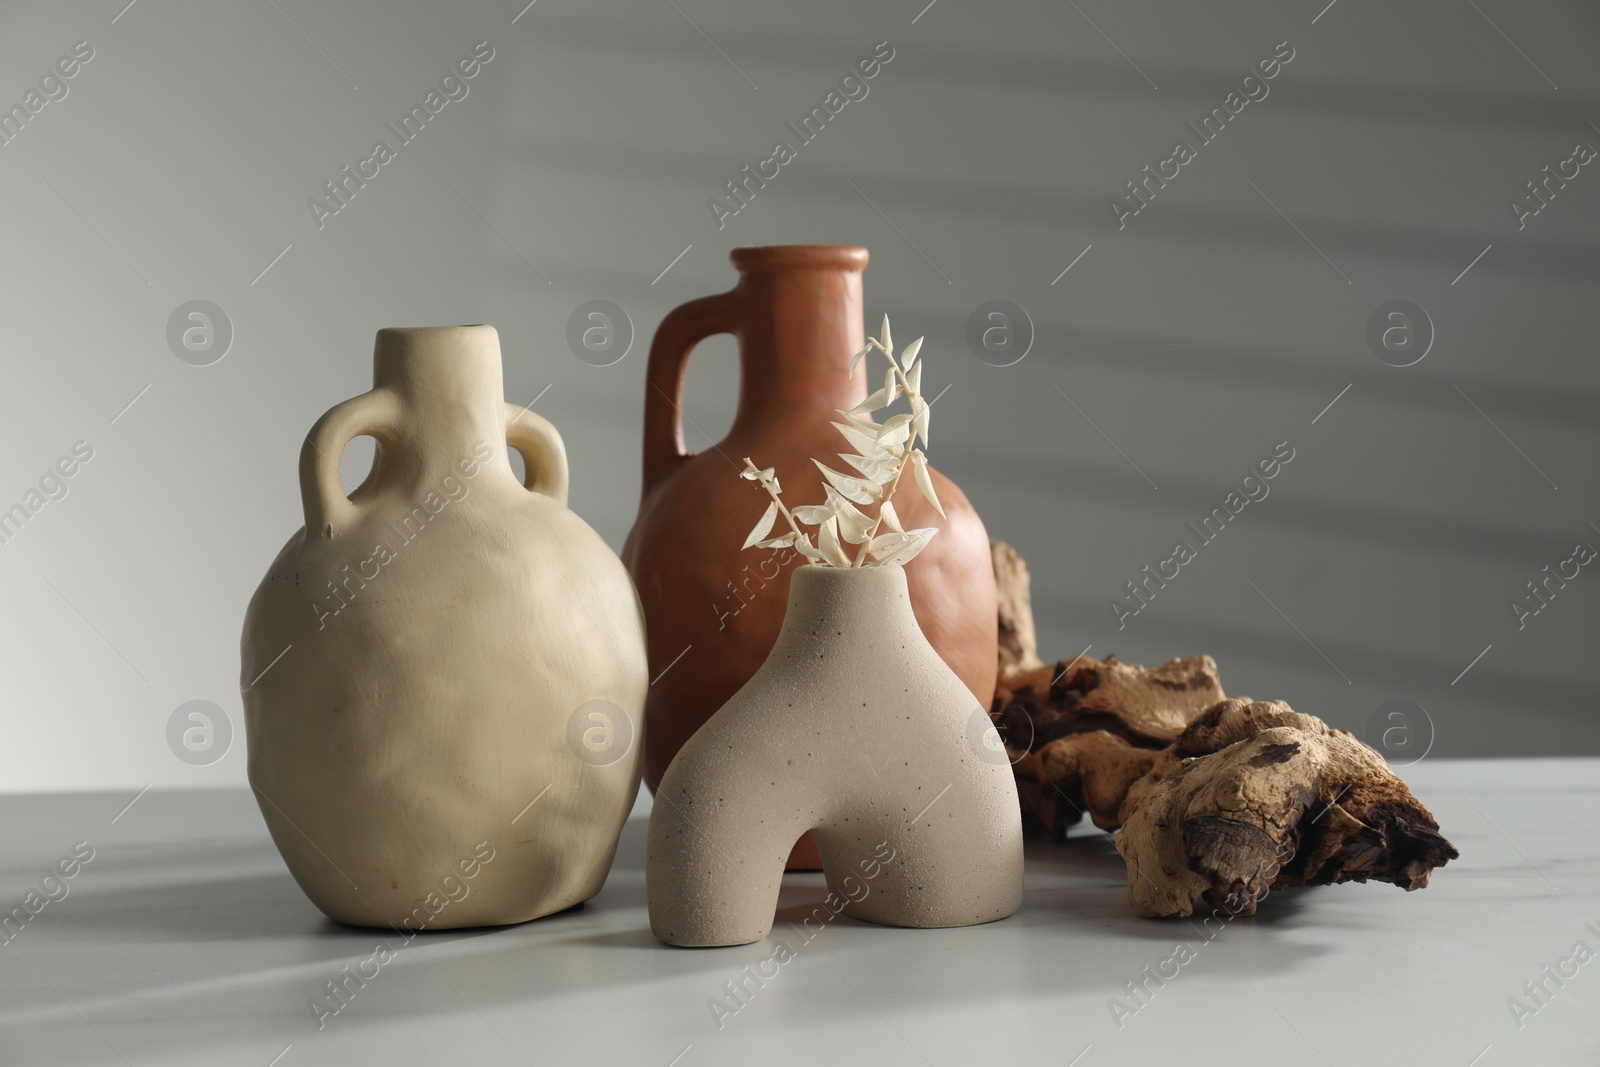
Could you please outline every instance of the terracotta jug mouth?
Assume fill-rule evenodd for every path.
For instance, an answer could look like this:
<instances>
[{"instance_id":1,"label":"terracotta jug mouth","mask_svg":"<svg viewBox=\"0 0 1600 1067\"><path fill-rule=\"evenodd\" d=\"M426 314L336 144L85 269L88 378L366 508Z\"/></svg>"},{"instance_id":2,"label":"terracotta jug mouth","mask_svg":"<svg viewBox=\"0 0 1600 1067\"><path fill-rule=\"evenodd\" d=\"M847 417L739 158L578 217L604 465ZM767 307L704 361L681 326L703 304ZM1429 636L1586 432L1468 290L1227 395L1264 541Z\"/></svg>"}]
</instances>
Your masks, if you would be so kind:
<instances>
[{"instance_id":1,"label":"terracotta jug mouth","mask_svg":"<svg viewBox=\"0 0 1600 1067\"><path fill-rule=\"evenodd\" d=\"M768 245L736 247L730 253L730 259L738 271L745 273L779 270L814 270L860 272L867 266L869 255L867 248L851 245Z\"/></svg>"}]
</instances>

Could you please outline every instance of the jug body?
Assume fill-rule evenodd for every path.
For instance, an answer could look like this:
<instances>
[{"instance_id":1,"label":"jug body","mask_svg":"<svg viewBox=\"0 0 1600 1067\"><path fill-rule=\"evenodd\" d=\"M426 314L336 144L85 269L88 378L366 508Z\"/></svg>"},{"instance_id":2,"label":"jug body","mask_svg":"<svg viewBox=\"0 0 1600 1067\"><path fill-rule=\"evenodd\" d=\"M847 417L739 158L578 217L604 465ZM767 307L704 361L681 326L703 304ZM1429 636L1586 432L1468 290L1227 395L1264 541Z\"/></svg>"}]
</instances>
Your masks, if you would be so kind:
<instances>
[{"instance_id":1,"label":"jug body","mask_svg":"<svg viewBox=\"0 0 1600 1067\"><path fill-rule=\"evenodd\" d=\"M868 260L866 249L848 246L772 246L733 250L739 281L732 291L690 302L666 316L652 343L646 390L643 494L639 514L623 551L649 619L652 686L646 704L645 778L653 790L682 745L755 674L772 650L784 618L791 573L802 561L798 554L743 552L740 547L768 500L738 476L746 456L775 469L789 501L821 502L823 479L812 460L838 467L847 445L830 424L868 395L866 362L851 376L850 359L864 344L861 274ZM942 518L920 498L905 500L904 521L941 530L905 571L916 621L939 656L985 708L993 698L997 664L996 598L987 532L960 488L935 471L932 479L947 516ZM687 452L679 413L686 362L696 343L718 332L734 334L740 349L739 407L726 438L698 455ZM796 867L816 868L816 851L808 844L795 855Z\"/></svg>"},{"instance_id":2,"label":"jug body","mask_svg":"<svg viewBox=\"0 0 1600 1067\"><path fill-rule=\"evenodd\" d=\"M309 434L300 464L306 524L280 551L249 605L240 649L250 781L275 842L301 888L330 918L355 925L417 929L516 923L574 906L600 890L637 790L647 678L642 611L625 569L599 536L565 506L567 473L561 437L541 417L504 402L498 337L490 326L380 331L374 390L332 408ZM338 455L358 434L377 439L373 471L348 498L339 484ZM509 463L507 445L522 452L529 475L520 484Z\"/></svg>"}]
</instances>

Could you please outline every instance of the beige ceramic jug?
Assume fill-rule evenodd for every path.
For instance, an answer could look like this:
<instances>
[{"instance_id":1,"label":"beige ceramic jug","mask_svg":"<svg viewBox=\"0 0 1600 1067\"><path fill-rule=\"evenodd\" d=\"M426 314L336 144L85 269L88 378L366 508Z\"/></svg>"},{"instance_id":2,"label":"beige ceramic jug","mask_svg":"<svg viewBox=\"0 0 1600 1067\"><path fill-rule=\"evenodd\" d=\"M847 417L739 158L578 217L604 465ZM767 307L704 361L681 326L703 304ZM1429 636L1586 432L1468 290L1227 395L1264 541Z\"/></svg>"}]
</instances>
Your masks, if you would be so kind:
<instances>
[{"instance_id":1,"label":"beige ceramic jug","mask_svg":"<svg viewBox=\"0 0 1600 1067\"><path fill-rule=\"evenodd\" d=\"M603 539L566 507L567 465L560 435L541 417L504 401L498 334L482 326L380 330L376 340L374 390L335 406L310 430L299 461L305 523L278 555L248 606L241 655L250 780L272 837L301 888L329 918L357 925L419 929L516 923L569 908L600 890L638 787L647 668L642 611L630 578ZM363 434L378 441L372 472L347 499L340 486L339 459L348 441ZM529 474L519 485L506 446L520 451Z\"/></svg>"}]
</instances>

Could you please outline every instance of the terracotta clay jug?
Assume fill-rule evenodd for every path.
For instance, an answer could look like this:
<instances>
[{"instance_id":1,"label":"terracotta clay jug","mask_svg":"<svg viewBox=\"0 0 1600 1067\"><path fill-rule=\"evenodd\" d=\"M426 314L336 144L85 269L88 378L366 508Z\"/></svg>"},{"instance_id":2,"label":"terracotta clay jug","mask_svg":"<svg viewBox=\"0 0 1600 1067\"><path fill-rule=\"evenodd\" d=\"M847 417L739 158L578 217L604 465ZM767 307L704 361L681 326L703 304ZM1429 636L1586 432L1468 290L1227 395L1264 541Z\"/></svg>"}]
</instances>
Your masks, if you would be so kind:
<instances>
[{"instance_id":1,"label":"terracotta clay jug","mask_svg":"<svg viewBox=\"0 0 1600 1067\"><path fill-rule=\"evenodd\" d=\"M1013 772L986 710L930 648L910 609L905 571L899 566L844 568L805 565L793 572L790 604L774 650L755 676L684 745L661 782L650 820L647 881L651 930L664 942L685 948L745 944L766 938L773 924L785 859L800 832L813 830L830 891L827 911L885 925L926 928L972 925L1006 918L1020 907L1024 882L1021 820ZM818 908L821 924L832 917Z\"/></svg>"},{"instance_id":2,"label":"terracotta clay jug","mask_svg":"<svg viewBox=\"0 0 1600 1067\"><path fill-rule=\"evenodd\" d=\"M329 918L356 925L417 930L516 923L566 909L599 892L638 788L646 666L642 611L629 576L602 538L566 507L568 472L562 439L544 418L504 400L498 335L491 326L380 330L373 390L334 406L308 433L299 461L305 525L284 546L249 603L241 647L249 778L273 840L302 890ZM362 434L378 441L372 471L348 499L340 484L339 459L349 441ZM519 484L508 459L507 445L523 455L528 476Z\"/></svg>"},{"instance_id":3,"label":"terracotta clay jug","mask_svg":"<svg viewBox=\"0 0 1600 1067\"><path fill-rule=\"evenodd\" d=\"M822 502L822 482L813 459L835 466L847 445L830 423L867 396L867 364L849 375L850 358L864 345L862 281L868 250L851 246L771 246L738 248L730 254L740 278L731 291L685 303L665 316L653 339L647 371L642 494L639 515L622 551L648 618L650 670L653 680L646 703L645 778L653 790L682 744L758 670L774 646L784 616L791 571L802 561L798 554L740 551L746 535L768 504L766 496L738 476L746 456L775 469L790 502ZM997 673L996 596L987 533L973 507L954 484L934 471L934 486L947 515L944 519L914 493L906 498L902 516L908 526L942 528L929 545L905 570L916 620L937 653L985 708L992 701ZM739 345L740 375L738 409L726 437L705 452L687 452L680 410L687 361L697 343L717 333L733 334ZM795 849L790 869L816 869L821 863L808 838Z\"/></svg>"}]
</instances>

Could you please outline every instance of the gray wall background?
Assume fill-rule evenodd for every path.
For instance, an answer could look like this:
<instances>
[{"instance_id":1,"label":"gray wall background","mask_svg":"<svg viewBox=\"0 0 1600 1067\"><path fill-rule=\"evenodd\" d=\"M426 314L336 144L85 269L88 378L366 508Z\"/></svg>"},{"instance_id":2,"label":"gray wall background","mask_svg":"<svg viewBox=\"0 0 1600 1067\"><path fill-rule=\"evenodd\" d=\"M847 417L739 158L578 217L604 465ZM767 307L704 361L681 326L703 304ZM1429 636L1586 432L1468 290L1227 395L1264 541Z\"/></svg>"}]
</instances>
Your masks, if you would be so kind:
<instances>
[{"instance_id":1,"label":"gray wall background","mask_svg":"<svg viewBox=\"0 0 1600 1067\"><path fill-rule=\"evenodd\" d=\"M718 0L438 4L9 0L0 9L0 102L15 102L82 39L95 56L0 154L1 504L10 506L80 439L95 456L0 552L1 790L243 783L243 738L210 767L186 766L167 749L167 719L185 700L211 699L239 720L237 636L248 595L300 517L295 467L302 434L327 407L368 387L373 331L382 326L489 321L502 332L508 395L555 420L571 451L574 508L619 547L636 508L644 356L653 327L671 306L732 284L726 251L737 244L842 242L869 245L868 321L887 310L904 339L922 332L937 404L932 457L1033 564L1040 639L1047 657L1112 654L1149 664L1202 651L1218 657L1229 692L1276 698L1359 731L1386 700L1411 700L1432 719L1432 756L1600 753L1594 675L1600 568L1589 566L1520 631L1507 601L1582 538L1600 547L1596 358L1600 167L1588 165L1521 231L1506 202L1580 140L1600 148L1599 10L1588 4L1453 0L1182 3L734 3ZM1119 631L1107 603L1281 440L1296 458L1142 613ZM748 207L719 231L705 203L884 39L896 57ZM495 58L356 198L319 230L305 204L482 39ZM1106 204L1286 39L1296 58L1120 233ZM628 357L605 369L578 360L564 341L572 309L599 297L625 307L638 334ZM1396 297L1425 307L1438 335L1425 359L1405 369L1383 364L1365 343L1368 315ZM972 309L995 297L1024 307L1036 332L1028 357L1005 369L979 361L963 339ZM727 339L705 344L691 365L689 417L714 438L730 423L737 365ZM196 368L168 350L167 317L192 298L220 304L236 334L225 359Z\"/></svg>"}]
</instances>

